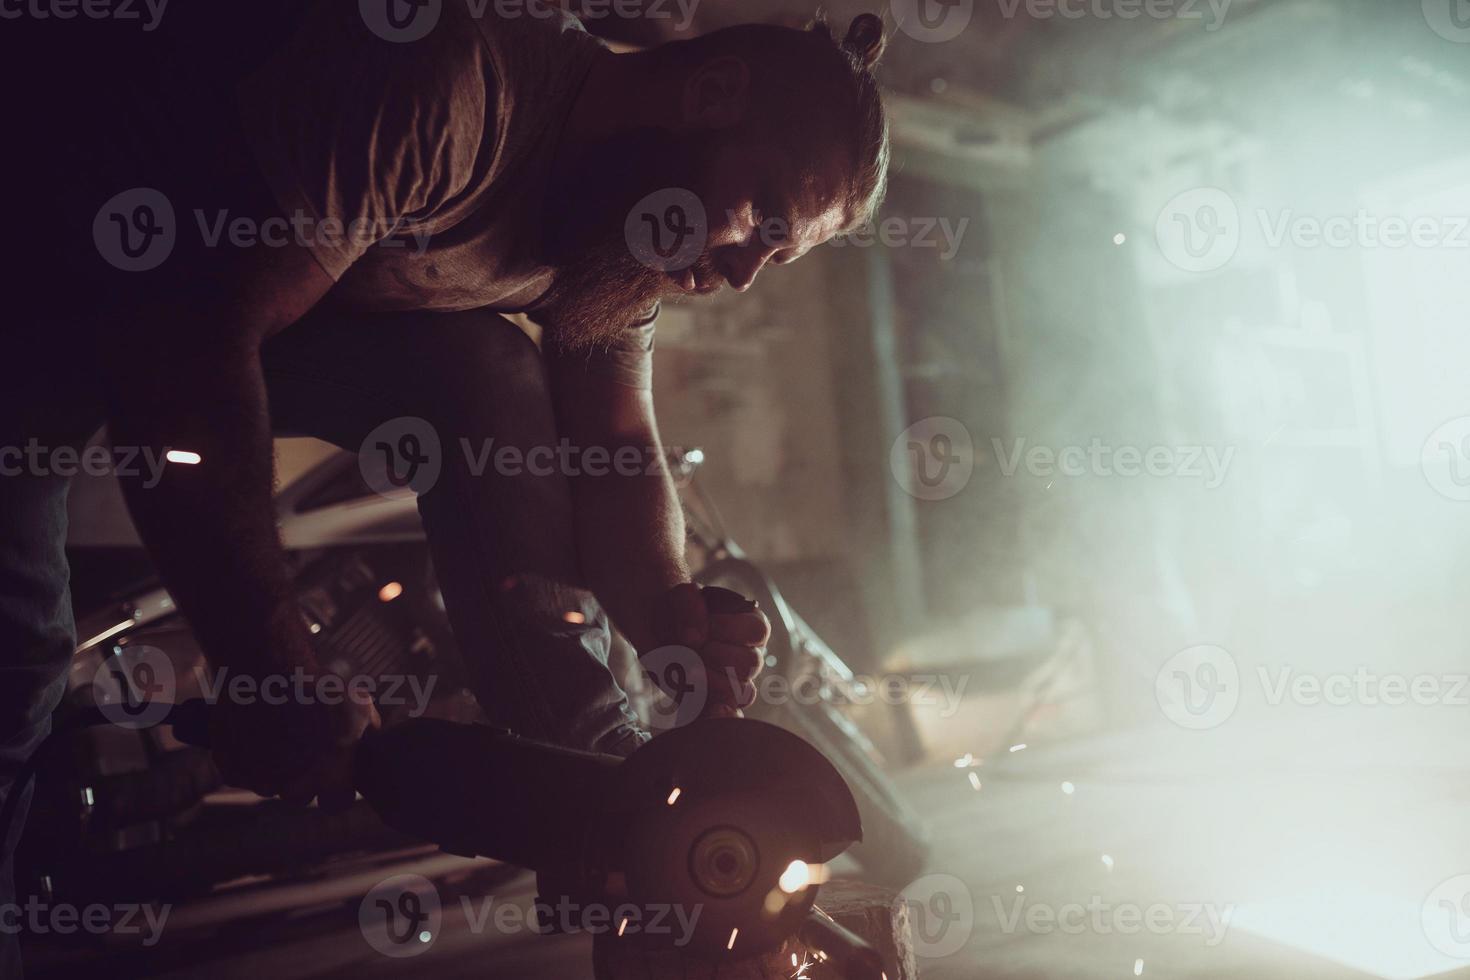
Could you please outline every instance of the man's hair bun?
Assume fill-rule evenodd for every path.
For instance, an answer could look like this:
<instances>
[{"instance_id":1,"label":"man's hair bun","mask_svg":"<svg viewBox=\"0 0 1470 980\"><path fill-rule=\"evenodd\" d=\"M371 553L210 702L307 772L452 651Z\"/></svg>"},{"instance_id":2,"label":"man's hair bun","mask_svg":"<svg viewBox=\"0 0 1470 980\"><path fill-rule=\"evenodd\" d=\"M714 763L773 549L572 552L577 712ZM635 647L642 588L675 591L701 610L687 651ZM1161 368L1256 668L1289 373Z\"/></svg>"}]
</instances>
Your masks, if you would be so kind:
<instances>
[{"instance_id":1,"label":"man's hair bun","mask_svg":"<svg viewBox=\"0 0 1470 980\"><path fill-rule=\"evenodd\" d=\"M867 68L873 68L880 59L887 45L887 40L882 19L877 15L870 13L858 15L851 23L846 37L842 43L842 48L858 60Z\"/></svg>"}]
</instances>

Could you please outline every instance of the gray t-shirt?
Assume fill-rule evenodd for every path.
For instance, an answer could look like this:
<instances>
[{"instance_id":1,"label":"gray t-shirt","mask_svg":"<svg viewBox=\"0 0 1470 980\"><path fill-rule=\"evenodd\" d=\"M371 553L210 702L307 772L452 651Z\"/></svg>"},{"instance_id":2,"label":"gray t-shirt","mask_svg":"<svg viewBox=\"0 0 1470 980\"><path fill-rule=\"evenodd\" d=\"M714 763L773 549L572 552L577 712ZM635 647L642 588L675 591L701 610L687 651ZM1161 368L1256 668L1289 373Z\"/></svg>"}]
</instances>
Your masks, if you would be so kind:
<instances>
[{"instance_id":1,"label":"gray t-shirt","mask_svg":"<svg viewBox=\"0 0 1470 980\"><path fill-rule=\"evenodd\" d=\"M355 3L315 2L292 38L239 89L242 122L257 163L286 217L305 229L297 234L336 283L327 300L338 307L367 312L486 309L524 312L548 291L556 270L537 262L549 173L558 138L601 45L570 14L536 0L511 5L444 0L438 20L426 36L411 41L385 39L368 26ZM652 319L632 326L621 341L589 358L588 370L638 388L651 385Z\"/></svg>"}]
</instances>

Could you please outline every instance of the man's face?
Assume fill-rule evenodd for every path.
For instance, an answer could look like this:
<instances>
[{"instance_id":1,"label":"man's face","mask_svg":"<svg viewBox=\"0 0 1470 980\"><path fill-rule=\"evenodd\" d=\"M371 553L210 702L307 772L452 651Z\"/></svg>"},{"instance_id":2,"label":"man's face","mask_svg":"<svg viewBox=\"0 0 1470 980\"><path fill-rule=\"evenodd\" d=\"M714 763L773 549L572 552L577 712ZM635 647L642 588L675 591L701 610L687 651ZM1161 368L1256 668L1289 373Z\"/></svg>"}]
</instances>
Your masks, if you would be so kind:
<instances>
[{"instance_id":1,"label":"man's face","mask_svg":"<svg viewBox=\"0 0 1470 980\"><path fill-rule=\"evenodd\" d=\"M839 203L846 175L834 156L817 153L797 154L775 143L754 140L737 130L678 134L663 130L644 130L615 138L583 155L572 188L554 190L551 257L559 271L552 295L538 314L549 324L551 336L563 350L581 350L607 342L662 300L679 300L716 293L727 286L744 292L768 263L788 264L839 233L848 219ZM649 195L673 188L691 190L703 204L708 224L707 246L690 266L665 273L639 262L624 232L633 207Z\"/></svg>"}]
</instances>

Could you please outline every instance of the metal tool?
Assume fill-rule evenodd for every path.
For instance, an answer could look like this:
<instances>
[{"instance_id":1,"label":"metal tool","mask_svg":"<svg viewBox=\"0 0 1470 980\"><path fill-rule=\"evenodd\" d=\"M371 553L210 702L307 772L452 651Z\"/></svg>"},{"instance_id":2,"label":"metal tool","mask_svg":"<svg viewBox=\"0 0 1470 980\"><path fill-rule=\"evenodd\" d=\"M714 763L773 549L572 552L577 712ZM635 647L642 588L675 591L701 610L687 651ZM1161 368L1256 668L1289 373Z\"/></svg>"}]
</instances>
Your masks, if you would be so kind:
<instances>
[{"instance_id":1,"label":"metal tool","mask_svg":"<svg viewBox=\"0 0 1470 980\"><path fill-rule=\"evenodd\" d=\"M792 935L825 952L832 967L851 980L881 980L882 966L871 946L814 910L820 881L810 870L833 859L862 837L853 795L834 767L804 740L776 726L745 719L707 718L653 739L627 759L557 748L487 727L422 718L364 735L353 762L356 788L389 826L461 855L491 857L550 874L588 901L642 908L697 907L700 913L684 952L704 958L742 959L776 949ZM170 719L180 740L207 747L209 706L197 700L175 707ZM639 935L629 941L658 943L659 938Z\"/></svg>"}]
</instances>

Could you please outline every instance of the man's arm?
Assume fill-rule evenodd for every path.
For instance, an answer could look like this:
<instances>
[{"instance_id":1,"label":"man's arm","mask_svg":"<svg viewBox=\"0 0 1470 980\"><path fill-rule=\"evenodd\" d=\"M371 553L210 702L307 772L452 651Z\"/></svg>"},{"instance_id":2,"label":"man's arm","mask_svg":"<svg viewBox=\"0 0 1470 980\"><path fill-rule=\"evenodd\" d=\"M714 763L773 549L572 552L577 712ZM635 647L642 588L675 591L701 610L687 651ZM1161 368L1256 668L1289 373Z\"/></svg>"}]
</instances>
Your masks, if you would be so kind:
<instances>
[{"instance_id":1,"label":"man's arm","mask_svg":"<svg viewBox=\"0 0 1470 980\"><path fill-rule=\"evenodd\" d=\"M170 449L197 453L198 464L168 462L156 486L136 476L121 481L134 521L162 577L190 621L213 667L256 675L313 667L310 643L290 595L287 570L278 539L273 504L273 461L270 423L259 353L263 340L301 317L333 284L305 249L292 247L222 250L153 285L147 300L99 338L106 370L110 438L115 446L137 447L159 459ZM215 749L228 778L266 794L281 792L309 800L309 789L340 796L343 790L306 771L332 753L332 746L360 734L363 710L311 710L323 706L289 706L272 719L245 719L225 700L215 718L234 716Z\"/></svg>"},{"instance_id":2,"label":"man's arm","mask_svg":"<svg viewBox=\"0 0 1470 980\"><path fill-rule=\"evenodd\" d=\"M685 526L675 488L663 462L651 391L569 371L554 379L561 434L585 453L590 446L608 451L608 475L593 476L583 473L572 478L581 566L588 583L621 631L639 651L645 653L664 642L653 620L657 603L671 588L690 581L685 556ZM619 460L636 461L631 467L618 464Z\"/></svg>"},{"instance_id":3,"label":"man's arm","mask_svg":"<svg viewBox=\"0 0 1470 980\"><path fill-rule=\"evenodd\" d=\"M754 698L753 679L759 672L770 626L763 613L710 614L697 587L691 584L684 556L685 536L683 513L664 461L651 392L583 373L552 358L553 380L561 435L583 450L583 471L572 478L578 544L583 574L619 629L642 655L669 643L697 648L708 673L708 699L713 710L746 707ZM593 446L607 450L608 474L596 477L585 472L586 451ZM622 450L622 459L638 461L631 474L617 464Z\"/></svg>"}]
</instances>

